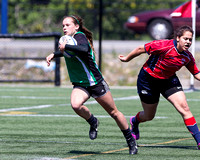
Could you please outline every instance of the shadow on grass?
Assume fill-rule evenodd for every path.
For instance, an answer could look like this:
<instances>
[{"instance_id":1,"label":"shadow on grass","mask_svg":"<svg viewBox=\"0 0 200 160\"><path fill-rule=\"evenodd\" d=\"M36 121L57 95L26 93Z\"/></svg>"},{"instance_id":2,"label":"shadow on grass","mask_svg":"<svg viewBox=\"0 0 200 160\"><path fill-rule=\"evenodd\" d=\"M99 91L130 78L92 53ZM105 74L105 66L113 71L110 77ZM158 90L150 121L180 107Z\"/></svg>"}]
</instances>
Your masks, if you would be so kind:
<instances>
[{"instance_id":1,"label":"shadow on grass","mask_svg":"<svg viewBox=\"0 0 200 160\"><path fill-rule=\"evenodd\" d=\"M171 148L184 149L197 150L197 147L193 146L174 146L170 145L172 146L166 145L157 145L155 146L151 145L153 146L149 145L138 145L138 147L152 148Z\"/></svg>"},{"instance_id":2,"label":"shadow on grass","mask_svg":"<svg viewBox=\"0 0 200 160\"><path fill-rule=\"evenodd\" d=\"M87 151L83 151L73 150L68 153L79 154L101 154L101 152L97 152Z\"/></svg>"},{"instance_id":3,"label":"shadow on grass","mask_svg":"<svg viewBox=\"0 0 200 160\"><path fill-rule=\"evenodd\" d=\"M107 153L108 152L96 152L92 151L94 152L90 151L83 151L73 150L67 153L75 154L75 157L82 157L96 155L109 155L107 154L112 155L129 155L128 150L127 148L127 153L123 153L119 151L115 151Z\"/></svg>"}]
</instances>

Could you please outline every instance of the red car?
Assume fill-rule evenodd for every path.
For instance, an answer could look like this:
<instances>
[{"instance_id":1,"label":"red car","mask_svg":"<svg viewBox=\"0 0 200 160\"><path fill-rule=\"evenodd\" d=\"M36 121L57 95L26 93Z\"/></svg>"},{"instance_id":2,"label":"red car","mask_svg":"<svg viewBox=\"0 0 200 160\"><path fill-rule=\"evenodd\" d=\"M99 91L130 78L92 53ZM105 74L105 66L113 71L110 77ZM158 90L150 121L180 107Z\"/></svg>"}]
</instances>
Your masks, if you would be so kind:
<instances>
[{"instance_id":1,"label":"red car","mask_svg":"<svg viewBox=\"0 0 200 160\"><path fill-rule=\"evenodd\" d=\"M126 28L136 33L142 34L143 33L147 33L154 39L162 39L171 38L173 31L177 28L182 25L187 25L192 26L192 18L186 17L172 17L171 14L176 8L174 9L169 9L153 11L148 11L135 14L128 18L128 20L125 24L125 28ZM197 1L196 20L196 35L200 37L200 2L199 0Z\"/></svg>"}]
</instances>

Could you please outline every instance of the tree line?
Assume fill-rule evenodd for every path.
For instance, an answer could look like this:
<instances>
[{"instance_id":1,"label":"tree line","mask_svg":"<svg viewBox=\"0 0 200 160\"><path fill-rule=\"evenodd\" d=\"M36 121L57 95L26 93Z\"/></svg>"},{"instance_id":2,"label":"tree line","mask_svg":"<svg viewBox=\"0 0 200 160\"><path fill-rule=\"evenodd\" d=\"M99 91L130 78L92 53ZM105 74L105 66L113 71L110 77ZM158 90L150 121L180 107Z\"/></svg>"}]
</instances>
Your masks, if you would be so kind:
<instances>
[{"instance_id":1,"label":"tree line","mask_svg":"<svg viewBox=\"0 0 200 160\"><path fill-rule=\"evenodd\" d=\"M62 32L62 21L63 17L67 15L76 14L82 17L85 21L85 26L92 31L94 35L94 39L98 39L99 21L99 13L100 9L99 7L100 1L94 0L64 0L60 1L56 0L8 0L8 33L22 33L20 34L29 33L54 32ZM173 8L187 0L170 0L166 1L162 0L108 0L102 0L102 14L103 12L102 21L103 19L102 28L103 32L102 37L104 39L130 39L137 38L134 35L123 27L124 23L127 21L128 17L135 13L150 10L164 9L169 8Z\"/></svg>"}]
</instances>

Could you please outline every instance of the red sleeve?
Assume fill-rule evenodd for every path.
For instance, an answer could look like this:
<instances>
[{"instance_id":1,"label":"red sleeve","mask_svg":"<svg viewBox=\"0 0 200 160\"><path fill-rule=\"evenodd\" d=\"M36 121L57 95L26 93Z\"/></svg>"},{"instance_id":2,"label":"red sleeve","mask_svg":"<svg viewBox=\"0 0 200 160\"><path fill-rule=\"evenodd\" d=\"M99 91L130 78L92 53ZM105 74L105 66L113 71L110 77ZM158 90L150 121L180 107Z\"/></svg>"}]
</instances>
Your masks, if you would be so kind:
<instances>
[{"instance_id":1,"label":"red sleeve","mask_svg":"<svg viewBox=\"0 0 200 160\"><path fill-rule=\"evenodd\" d=\"M191 53L188 53L190 57L191 60L190 61L186 66L186 67L191 73L192 74L194 75L199 73L200 71L197 66L195 62L195 60Z\"/></svg>"},{"instance_id":2,"label":"red sleeve","mask_svg":"<svg viewBox=\"0 0 200 160\"><path fill-rule=\"evenodd\" d=\"M150 55L151 54L155 53L159 47L158 41L154 41L150 42L146 44L145 44L144 48L145 46L146 53Z\"/></svg>"},{"instance_id":3,"label":"red sleeve","mask_svg":"<svg viewBox=\"0 0 200 160\"><path fill-rule=\"evenodd\" d=\"M165 52L170 48L168 47L172 47L174 46L173 41L174 40L155 40L153 41L148 43L144 46L147 53L150 54L158 55Z\"/></svg>"}]
</instances>

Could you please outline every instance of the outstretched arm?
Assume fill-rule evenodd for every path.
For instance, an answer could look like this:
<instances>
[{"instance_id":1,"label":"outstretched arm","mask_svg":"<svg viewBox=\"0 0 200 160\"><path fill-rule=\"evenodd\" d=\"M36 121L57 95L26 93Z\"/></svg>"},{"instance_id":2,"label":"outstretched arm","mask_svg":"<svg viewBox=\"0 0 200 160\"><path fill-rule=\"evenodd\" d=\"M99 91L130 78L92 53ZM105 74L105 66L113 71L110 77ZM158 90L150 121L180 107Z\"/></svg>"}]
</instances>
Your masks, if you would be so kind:
<instances>
[{"instance_id":1,"label":"outstretched arm","mask_svg":"<svg viewBox=\"0 0 200 160\"><path fill-rule=\"evenodd\" d=\"M63 57L63 54L59 51L55 52L54 52L47 56L46 58L47 66L50 66L50 64L53 58L59 57Z\"/></svg>"},{"instance_id":2,"label":"outstretched arm","mask_svg":"<svg viewBox=\"0 0 200 160\"><path fill-rule=\"evenodd\" d=\"M47 66L50 66L51 61L54 57L54 54L52 53L46 57Z\"/></svg>"},{"instance_id":3,"label":"outstretched arm","mask_svg":"<svg viewBox=\"0 0 200 160\"><path fill-rule=\"evenodd\" d=\"M194 74L194 78L200 81L200 73L199 73L195 75Z\"/></svg>"},{"instance_id":4,"label":"outstretched arm","mask_svg":"<svg viewBox=\"0 0 200 160\"><path fill-rule=\"evenodd\" d=\"M145 53L145 49L144 46L140 46L130 52L127 56L121 55L118 56L119 59L123 62L128 62L134 58L144 53Z\"/></svg>"}]
</instances>

